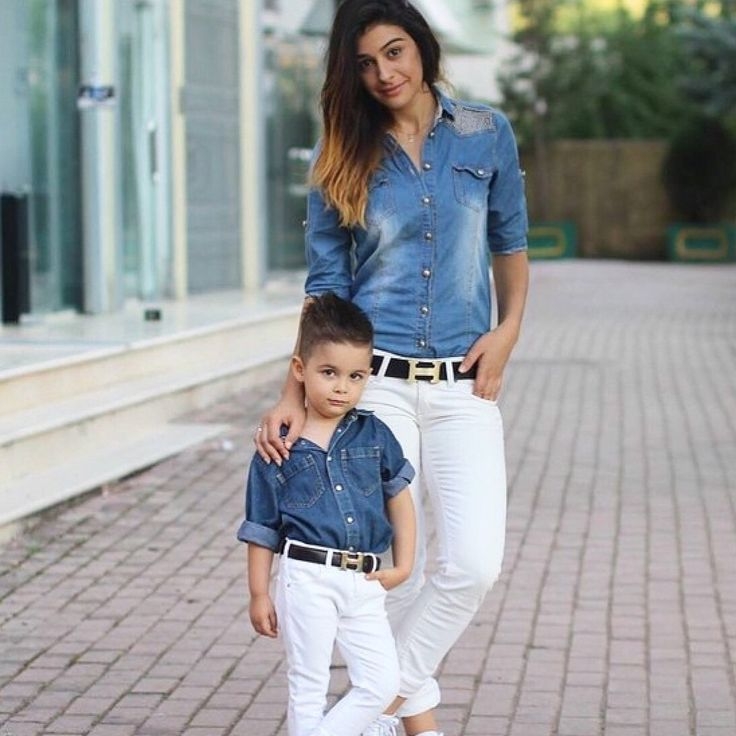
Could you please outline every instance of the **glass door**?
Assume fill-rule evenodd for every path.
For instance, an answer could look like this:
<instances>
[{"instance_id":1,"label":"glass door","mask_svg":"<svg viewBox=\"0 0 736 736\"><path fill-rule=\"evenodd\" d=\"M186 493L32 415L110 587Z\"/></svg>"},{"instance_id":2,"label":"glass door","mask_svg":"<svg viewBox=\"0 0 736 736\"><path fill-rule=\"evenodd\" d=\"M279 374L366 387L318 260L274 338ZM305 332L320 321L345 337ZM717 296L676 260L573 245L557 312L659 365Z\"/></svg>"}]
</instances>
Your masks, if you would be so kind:
<instances>
[{"instance_id":1,"label":"glass door","mask_svg":"<svg viewBox=\"0 0 736 736\"><path fill-rule=\"evenodd\" d=\"M121 162L124 280L126 297L153 301L169 294L171 281L170 208L170 183L167 152L169 147L168 94L168 56L166 4L163 0L122 0L119 5L119 61Z\"/></svg>"},{"instance_id":2,"label":"glass door","mask_svg":"<svg viewBox=\"0 0 736 736\"><path fill-rule=\"evenodd\" d=\"M27 3L29 16L29 86L32 177L32 193L30 211L31 235L31 304L33 312L43 312L82 306L83 278L82 270L80 138L76 98L79 65L78 48L77 0L31 0Z\"/></svg>"}]
</instances>

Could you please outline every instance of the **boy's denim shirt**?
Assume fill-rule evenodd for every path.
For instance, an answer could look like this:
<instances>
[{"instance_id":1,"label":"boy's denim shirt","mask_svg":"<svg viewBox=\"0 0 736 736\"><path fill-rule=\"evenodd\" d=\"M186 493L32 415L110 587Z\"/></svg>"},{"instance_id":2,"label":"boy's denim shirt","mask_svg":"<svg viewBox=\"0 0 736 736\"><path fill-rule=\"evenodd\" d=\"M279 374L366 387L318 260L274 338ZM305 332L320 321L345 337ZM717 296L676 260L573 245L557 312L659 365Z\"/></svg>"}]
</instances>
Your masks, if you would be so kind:
<instances>
[{"instance_id":1,"label":"boy's denim shirt","mask_svg":"<svg viewBox=\"0 0 736 736\"><path fill-rule=\"evenodd\" d=\"M238 539L277 551L284 538L344 550L381 553L387 549L394 533L385 513L385 501L407 487L414 476L414 470L388 427L370 412L352 409L341 421L334 433L327 451L307 439L301 438L294 443L289 458L280 466L265 463L259 455L254 455L247 479L244 520L237 533Z\"/></svg>"},{"instance_id":2,"label":"boy's denim shirt","mask_svg":"<svg viewBox=\"0 0 736 736\"><path fill-rule=\"evenodd\" d=\"M370 182L365 228L342 229L336 209L327 207L319 190L313 188L308 196L306 234L307 277L305 291L313 296L330 290L360 306L374 323L376 347L400 355L422 358L464 356L475 340L491 328L491 296L489 272L491 254L509 254L527 250L527 218L523 179L514 135L506 118L493 108L453 100L436 90L442 111L424 144L419 170L391 136L385 136L383 161Z\"/></svg>"}]
</instances>

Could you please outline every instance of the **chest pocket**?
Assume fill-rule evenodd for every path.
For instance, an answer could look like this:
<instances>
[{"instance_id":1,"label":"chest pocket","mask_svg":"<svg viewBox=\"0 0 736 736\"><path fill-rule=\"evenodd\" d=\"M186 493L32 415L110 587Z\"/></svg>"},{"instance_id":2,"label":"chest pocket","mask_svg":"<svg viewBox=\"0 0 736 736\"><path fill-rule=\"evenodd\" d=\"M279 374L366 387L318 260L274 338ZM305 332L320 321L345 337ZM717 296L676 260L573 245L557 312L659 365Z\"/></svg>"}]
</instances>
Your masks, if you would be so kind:
<instances>
[{"instance_id":1,"label":"chest pocket","mask_svg":"<svg viewBox=\"0 0 736 736\"><path fill-rule=\"evenodd\" d=\"M341 449L341 467L346 478L353 488L365 496L369 496L381 489L380 458L380 449L376 447L354 447Z\"/></svg>"},{"instance_id":2,"label":"chest pocket","mask_svg":"<svg viewBox=\"0 0 736 736\"><path fill-rule=\"evenodd\" d=\"M277 473L276 477L280 487L282 496L281 500L286 509L301 509L313 506L324 492L324 485L315 462L311 455L301 456L292 455L289 459L282 464L282 469Z\"/></svg>"},{"instance_id":3,"label":"chest pocket","mask_svg":"<svg viewBox=\"0 0 736 736\"><path fill-rule=\"evenodd\" d=\"M379 225L385 220L396 212L396 206L393 194L393 189L386 174L379 172L373 176L369 184L368 193L368 198L366 210L366 224L375 226Z\"/></svg>"},{"instance_id":4,"label":"chest pocket","mask_svg":"<svg viewBox=\"0 0 736 736\"><path fill-rule=\"evenodd\" d=\"M479 211L487 207L489 188L493 172L490 167L455 164L453 168L453 180L455 196L459 203L474 210Z\"/></svg>"}]
</instances>

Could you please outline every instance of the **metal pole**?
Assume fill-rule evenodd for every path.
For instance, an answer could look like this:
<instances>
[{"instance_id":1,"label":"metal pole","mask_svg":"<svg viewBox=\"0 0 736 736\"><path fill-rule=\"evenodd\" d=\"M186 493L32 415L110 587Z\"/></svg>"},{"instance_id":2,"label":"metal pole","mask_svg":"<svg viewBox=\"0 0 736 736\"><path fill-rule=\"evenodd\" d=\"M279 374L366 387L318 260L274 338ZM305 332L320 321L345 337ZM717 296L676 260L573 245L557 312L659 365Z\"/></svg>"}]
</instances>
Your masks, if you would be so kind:
<instances>
[{"instance_id":1,"label":"metal pole","mask_svg":"<svg viewBox=\"0 0 736 736\"><path fill-rule=\"evenodd\" d=\"M119 198L117 194L118 174L116 148L117 132L115 73L117 42L115 31L115 0L78 0L80 25L80 61L81 73L79 102L82 149L82 173L84 281L84 311L91 313L109 312L119 308L123 300L121 259L119 253Z\"/></svg>"}]
</instances>

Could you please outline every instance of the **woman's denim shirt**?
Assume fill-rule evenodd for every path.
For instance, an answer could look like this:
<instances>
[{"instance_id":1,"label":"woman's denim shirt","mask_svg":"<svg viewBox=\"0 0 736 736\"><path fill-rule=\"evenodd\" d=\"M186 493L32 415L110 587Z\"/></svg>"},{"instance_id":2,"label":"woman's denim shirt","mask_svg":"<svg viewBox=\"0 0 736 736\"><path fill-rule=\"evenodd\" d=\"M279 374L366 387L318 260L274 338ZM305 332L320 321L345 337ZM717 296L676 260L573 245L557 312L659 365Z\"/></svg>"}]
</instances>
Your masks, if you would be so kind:
<instances>
[{"instance_id":1,"label":"woman's denim shirt","mask_svg":"<svg viewBox=\"0 0 736 736\"><path fill-rule=\"evenodd\" d=\"M453 100L436 91L442 111L423 145L419 170L391 135L384 137L385 157L370 182L365 227L342 228L336 209L327 206L319 190L313 188L308 197L306 232L307 279L305 289L310 296L331 290L361 307L374 323L376 348L413 358L464 356L475 340L491 328L491 295L489 271L491 254L510 254L526 250L527 218L523 179L514 135L506 118L493 108Z\"/></svg>"},{"instance_id":2,"label":"woman's denim shirt","mask_svg":"<svg viewBox=\"0 0 736 736\"><path fill-rule=\"evenodd\" d=\"M352 551L383 553L388 547L394 534L385 512L385 501L407 487L414 477L414 468L404 457L401 447L387 426L369 411L353 410L341 420L326 451L304 437L293 444L289 457L280 467L273 463L267 464L256 453L250 467L245 494L245 518L237 533L238 539L277 551L283 539L288 538L305 543Z\"/></svg>"}]
</instances>

